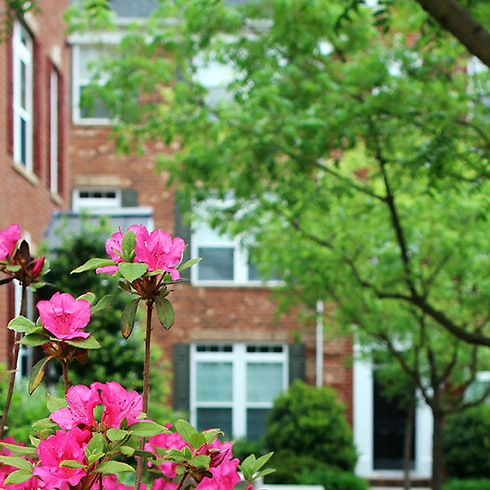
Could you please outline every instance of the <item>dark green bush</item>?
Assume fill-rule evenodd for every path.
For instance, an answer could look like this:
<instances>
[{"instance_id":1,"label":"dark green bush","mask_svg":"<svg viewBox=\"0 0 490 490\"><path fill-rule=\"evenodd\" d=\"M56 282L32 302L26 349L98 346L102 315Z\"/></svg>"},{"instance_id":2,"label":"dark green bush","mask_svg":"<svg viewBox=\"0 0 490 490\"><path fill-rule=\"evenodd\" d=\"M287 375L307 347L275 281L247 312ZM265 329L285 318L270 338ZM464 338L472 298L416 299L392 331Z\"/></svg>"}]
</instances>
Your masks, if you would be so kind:
<instances>
[{"instance_id":1,"label":"dark green bush","mask_svg":"<svg viewBox=\"0 0 490 490\"><path fill-rule=\"evenodd\" d=\"M267 452L265 449L263 441L254 441L247 439L240 439L235 441L233 445L233 456L237 458L241 461L245 460L249 455L253 454L257 457Z\"/></svg>"},{"instance_id":2,"label":"dark green bush","mask_svg":"<svg viewBox=\"0 0 490 490\"><path fill-rule=\"evenodd\" d=\"M329 470L328 466L309 456L303 456L295 454L292 450L286 450L284 451L276 451L272 457L268 466L275 469L275 472L265 477L266 482L269 484L301 484L301 476L304 472L306 473L314 471L318 467L326 471Z\"/></svg>"},{"instance_id":3,"label":"dark green bush","mask_svg":"<svg viewBox=\"0 0 490 490\"><path fill-rule=\"evenodd\" d=\"M490 489L490 479L477 479L465 480L453 479L444 484L443 490L486 490Z\"/></svg>"},{"instance_id":4,"label":"dark green bush","mask_svg":"<svg viewBox=\"0 0 490 490\"><path fill-rule=\"evenodd\" d=\"M443 439L443 448L447 473L450 478L466 479L479 478L488 478L490 474L490 405L483 404L461 413L453 415L447 419Z\"/></svg>"},{"instance_id":5,"label":"dark green bush","mask_svg":"<svg viewBox=\"0 0 490 490\"><path fill-rule=\"evenodd\" d=\"M336 391L329 387L318 388L296 381L285 394L279 396L275 401L268 418L266 433L266 446L268 450L280 453L288 460L288 466L295 464L293 459L313 461L312 469L319 465L348 472L353 471L357 458L351 429L346 420L344 406L338 401ZM271 466L275 467L284 465L276 454Z\"/></svg>"},{"instance_id":6,"label":"dark green bush","mask_svg":"<svg viewBox=\"0 0 490 490\"><path fill-rule=\"evenodd\" d=\"M369 485L367 481L349 472L342 472L330 469L317 468L310 471L303 470L299 476L299 483L305 485L323 485L324 490L369 490Z\"/></svg>"}]
</instances>

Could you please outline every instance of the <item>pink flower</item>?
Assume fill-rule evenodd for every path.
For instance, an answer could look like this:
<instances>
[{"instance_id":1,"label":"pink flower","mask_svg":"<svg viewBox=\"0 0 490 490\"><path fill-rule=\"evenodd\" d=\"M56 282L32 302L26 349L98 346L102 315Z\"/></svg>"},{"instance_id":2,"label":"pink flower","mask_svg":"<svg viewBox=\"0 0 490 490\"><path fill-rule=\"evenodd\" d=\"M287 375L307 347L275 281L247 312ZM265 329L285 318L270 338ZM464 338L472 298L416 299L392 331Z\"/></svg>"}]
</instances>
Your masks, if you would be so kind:
<instances>
[{"instance_id":1,"label":"pink flower","mask_svg":"<svg viewBox=\"0 0 490 490\"><path fill-rule=\"evenodd\" d=\"M154 230L150 234L144 225L133 225L127 229L134 232L136 236L136 241L134 262L141 263L146 263L148 267L148 271L162 270L169 273L174 281L180 278L180 272L175 268L180 263L185 245L184 239L178 237L172 238L166 231L160 230ZM115 233L106 242L106 250L112 260L117 264L123 261L122 256L122 241L125 235L120 231ZM97 268L95 273L107 273L112 274L117 271L117 265Z\"/></svg>"},{"instance_id":2,"label":"pink flower","mask_svg":"<svg viewBox=\"0 0 490 490\"><path fill-rule=\"evenodd\" d=\"M233 490L234 486L241 480L236 469L240 461L236 458L234 459L224 461L216 467L211 467L210 470L213 476L212 478L204 477L203 479L196 488L200 490L214 490L218 489L223 490Z\"/></svg>"},{"instance_id":3,"label":"pink flower","mask_svg":"<svg viewBox=\"0 0 490 490\"><path fill-rule=\"evenodd\" d=\"M39 258L35 258L30 265L31 265L31 268L30 273L31 277L36 278L39 276L44 266L45 262L45 256L43 256Z\"/></svg>"},{"instance_id":4,"label":"pink flower","mask_svg":"<svg viewBox=\"0 0 490 490\"><path fill-rule=\"evenodd\" d=\"M102 482L102 486L103 490L134 490L134 486L132 487L127 486L119 482L116 475L110 475L103 478ZM99 482L97 481L91 488L94 490L100 490ZM144 490L146 489L146 485L142 484L140 488Z\"/></svg>"},{"instance_id":5,"label":"pink flower","mask_svg":"<svg viewBox=\"0 0 490 490\"><path fill-rule=\"evenodd\" d=\"M179 237L172 238L166 231L160 230L154 230L145 241L142 236L137 236L135 252L135 261L148 264L148 271L163 270L169 273L174 281L180 279L180 272L174 268L179 265L182 258L183 251L185 247L185 243L183 239Z\"/></svg>"},{"instance_id":6,"label":"pink flower","mask_svg":"<svg viewBox=\"0 0 490 490\"><path fill-rule=\"evenodd\" d=\"M122 243L125 233L118 231L111 236L106 242L105 247L106 251L110 257L116 264L122 262ZM133 231L136 235L136 240L139 236L143 240L145 240L149 234L146 228L142 225L131 225L127 231ZM114 274L117 270L117 265L112 266L107 266L96 269L96 274L105 273Z\"/></svg>"},{"instance_id":7,"label":"pink flower","mask_svg":"<svg viewBox=\"0 0 490 490\"><path fill-rule=\"evenodd\" d=\"M20 228L18 224L15 223L10 225L4 230L0 230L0 261L6 261L8 256L11 256L15 248L17 241L19 241L21 237L20 234Z\"/></svg>"},{"instance_id":8,"label":"pink flower","mask_svg":"<svg viewBox=\"0 0 490 490\"><path fill-rule=\"evenodd\" d=\"M49 301L39 301L37 305L42 323L46 329L59 339L87 338L91 334L82 330L88 323L90 319L90 305L87 300L81 299L77 300L67 293L62 293L56 292Z\"/></svg>"},{"instance_id":9,"label":"pink flower","mask_svg":"<svg viewBox=\"0 0 490 490\"><path fill-rule=\"evenodd\" d=\"M177 482L167 481L167 480L163 478L159 478L154 481L152 485L151 490L177 490L178 488L178 484Z\"/></svg>"},{"instance_id":10,"label":"pink flower","mask_svg":"<svg viewBox=\"0 0 490 490\"><path fill-rule=\"evenodd\" d=\"M125 417L130 425L139 421L136 417L142 413L142 397L135 391L127 391L118 382L96 383L91 384L90 388L83 385L72 386L68 391L66 397L68 406L54 411L49 417L63 429L71 429L75 427L81 427L95 430L97 425L93 412L94 408L99 404L103 404L104 408L100 423L106 428L119 428L122 421Z\"/></svg>"},{"instance_id":11,"label":"pink flower","mask_svg":"<svg viewBox=\"0 0 490 490\"><path fill-rule=\"evenodd\" d=\"M136 417L142 413L143 401L142 396L135 391L127 391L118 383L113 381L104 384L97 382L90 386L100 389L102 401L104 405L104 410L100 422L108 428L119 428L123 419L126 418L129 426L139 421Z\"/></svg>"},{"instance_id":12,"label":"pink flower","mask_svg":"<svg viewBox=\"0 0 490 490\"><path fill-rule=\"evenodd\" d=\"M150 437L145 447L146 450L156 452L154 448L175 449L181 450L184 446L188 445L177 432L174 432L169 434L162 433L155 436ZM167 478L175 478L177 475L176 469L178 465L175 463L169 461L165 461L156 466ZM153 462L149 461L147 465L152 466Z\"/></svg>"},{"instance_id":13,"label":"pink flower","mask_svg":"<svg viewBox=\"0 0 490 490\"><path fill-rule=\"evenodd\" d=\"M40 464L33 469L33 475L37 476L44 484L44 488L51 489L68 490L79 483L86 474L86 468L78 468L60 467L61 462L67 460L74 460L86 465L87 463L84 450L90 438L90 432L74 428L67 432L63 431L56 431L55 435L50 436L46 439L41 441L37 448L37 452Z\"/></svg>"},{"instance_id":14,"label":"pink flower","mask_svg":"<svg viewBox=\"0 0 490 490\"><path fill-rule=\"evenodd\" d=\"M83 385L76 385L69 388L66 397L68 406L54 411L49 418L59 425L63 429L72 429L78 426L84 427L95 428L96 424L93 411L96 406L101 403L101 399L97 390L92 384L90 388Z\"/></svg>"}]
</instances>

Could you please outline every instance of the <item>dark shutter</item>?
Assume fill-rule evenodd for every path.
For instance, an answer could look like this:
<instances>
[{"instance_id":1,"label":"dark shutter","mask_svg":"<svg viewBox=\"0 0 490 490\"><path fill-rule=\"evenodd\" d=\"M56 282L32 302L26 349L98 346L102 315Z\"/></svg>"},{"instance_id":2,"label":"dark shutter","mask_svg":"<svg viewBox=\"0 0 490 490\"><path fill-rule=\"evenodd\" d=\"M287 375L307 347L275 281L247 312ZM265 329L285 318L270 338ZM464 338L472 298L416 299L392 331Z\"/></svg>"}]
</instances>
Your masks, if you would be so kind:
<instances>
[{"instance_id":1,"label":"dark shutter","mask_svg":"<svg viewBox=\"0 0 490 490\"><path fill-rule=\"evenodd\" d=\"M122 207L137 207L138 205L138 193L136 189L122 189L121 192L121 197Z\"/></svg>"},{"instance_id":2,"label":"dark shutter","mask_svg":"<svg viewBox=\"0 0 490 490\"><path fill-rule=\"evenodd\" d=\"M187 245L186 249L185 249L182 262L184 263L191 258L190 254L191 246L191 227L189 223L184 222L184 215L181 204L179 202L178 197L178 193L175 194L174 215L175 223L174 227L175 231L174 235L183 238L183 239ZM188 268L183 270L181 274L183 279L190 281L190 268Z\"/></svg>"},{"instance_id":3,"label":"dark shutter","mask_svg":"<svg viewBox=\"0 0 490 490\"><path fill-rule=\"evenodd\" d=\"M190 344L176 343L173 347L173 364L174 368L173 385L173 406L174 410L188 412L190 403Z\"/></svg>"},{"instance_id":4,"label":"dark shutter","mask_svg":"<svg viewBox=\"0 0 490 490\"><path fill-rule=\"evenodd\" d=\"M305 344L294 344L289 344L289 383L292 384L294 380L298 379L305 381Z\"/></svg>"}]
</instances>

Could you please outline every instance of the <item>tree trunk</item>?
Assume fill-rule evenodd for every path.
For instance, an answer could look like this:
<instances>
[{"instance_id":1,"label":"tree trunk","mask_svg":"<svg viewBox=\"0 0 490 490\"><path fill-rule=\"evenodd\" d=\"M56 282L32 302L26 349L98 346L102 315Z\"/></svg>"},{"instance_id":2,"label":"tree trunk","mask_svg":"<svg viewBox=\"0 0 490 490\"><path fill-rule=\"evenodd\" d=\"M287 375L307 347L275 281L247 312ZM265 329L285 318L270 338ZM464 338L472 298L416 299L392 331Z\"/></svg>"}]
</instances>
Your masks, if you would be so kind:
<instances>
[{"instance_id":1,"label":"tree trunk","mask_svg":"<svg viewBox=\"0 0 490 490\"><path fill-rule=\"evenodd\" d=\"M433 410L434 425L433 426L433 438L432 461L432 490L442 490L442 486L445 478L444 464L443 460L442 441L444 419L444 415L437 410Z\"/></svg>"}]
</instances>

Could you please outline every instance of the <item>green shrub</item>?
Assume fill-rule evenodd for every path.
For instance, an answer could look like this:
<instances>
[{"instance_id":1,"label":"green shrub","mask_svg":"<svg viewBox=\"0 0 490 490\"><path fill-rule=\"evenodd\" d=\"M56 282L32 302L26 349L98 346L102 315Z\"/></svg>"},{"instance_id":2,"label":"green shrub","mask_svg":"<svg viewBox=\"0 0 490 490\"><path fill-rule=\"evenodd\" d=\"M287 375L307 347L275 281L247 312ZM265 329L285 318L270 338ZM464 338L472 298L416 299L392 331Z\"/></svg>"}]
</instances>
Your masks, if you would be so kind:
<instances>
[{"instance_id":1,"label":"green shrub","mask_svg":"<svg viewBox=\"0 0 490 490\"><path fill-rule=\"evenodd\" d=\"M490 487L490 479L485 479L484 478L480 479L462 480L457 479L453 479L444 484L443 490L488 490Z\"/></svg>"},{"instance_id":2,"label":"green shrub","mask_svg":"<svg viewBox=\"0 0 490 490\"><path fill-rule=\"evenodd\" d=\"M48 417L50 412L47 408L46 388L42 385L30 396L28 392L28 380L16 381L16 385L13 394L6 426L4 437L11 436L18 442L22 442L29 443L29 434L35 435L32 423L40 419ZM9 377L5 372L4 366L0 366L0 407L4 408L8 390Z\"/></svg>"},{"instance_id":3,"label":"green shrub","mask_svg":"<svg viewBox=\"0 0 490 490\"><path fill-rule=\"evenodd\" d=\"M267 452L265 449L263 441L254 441L247 439L243 438L238 440L234 442L233 447L233 456L237 458L241 461L245 460L249 455L253 454L257 457Z\"/></svg>"},{"instance_id":4,"label":"green shrub","mask_svg":"<svg viewBox=\"0 0 490 490\"><path fill-rule=\"evenodd\" d=\"M349 472L342 472L330 469L317 468L309 471L302 471L299 477L299 483L305 485L323 485L324 490L369 490L369 485L367 481Z\"/></svg>"},{"instance_id":5,"label":"green shrub","mask_svg":"<svg viewBox=\"0 0 490 490\"><path fill-rule=\"evenodd\" d=\"M487 478L490 474L490 405L483 404L461 413L453 415L447 419L443 439L443 448L447 473L450 478L466 479L475 478Z\"/></svg>"},{"instance_id":6,"label":"green shrub","mask_svg":"<svg viewBox=\"0 0 490 490\"><path fill-rule=\"evenodd\" d=\"M336 391L329 387L317 388L296 380L288 392L279 396L275 401L268 418L266 432L266 449L281 454L280 459L277 454L271 463L272 467L285 466L281 460L287 459L286 469L292 465L296 466L295 460L301 460L311 468L321 466L348 472L353 470L357 460L357 456L353 441L352 431L345 417L344 406L338 401ZM284 483L293 483L289 481Z\"/></svg>"},{"instance_id":7,"label":"green shrub","mask_svg":"<svg viewBox=\"0 0 490 490\"><path fill-rule=\"evenodd\" d=\"M292 450L286 450L284 451L276 451L272 457L268 466L275 469L275 472L265 477L266 482L269 484L301 484L301 477L302 473L307 473L313 471L320 466L322 470L327 470L330 468L322 463L308 455L308 456L297 455Z\"/></svg>"}]
</instances>

